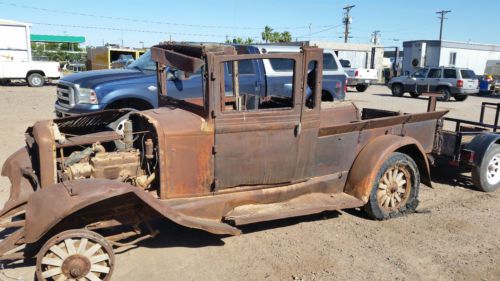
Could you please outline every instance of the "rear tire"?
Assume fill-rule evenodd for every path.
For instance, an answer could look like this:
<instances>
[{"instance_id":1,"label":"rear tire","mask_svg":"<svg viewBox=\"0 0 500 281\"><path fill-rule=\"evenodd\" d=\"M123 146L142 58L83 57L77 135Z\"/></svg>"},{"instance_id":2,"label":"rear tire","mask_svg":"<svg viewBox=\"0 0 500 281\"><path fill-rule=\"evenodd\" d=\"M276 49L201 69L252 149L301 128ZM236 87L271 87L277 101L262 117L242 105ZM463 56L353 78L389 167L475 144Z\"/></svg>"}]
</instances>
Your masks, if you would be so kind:
<instances>
[{"instance_id":1,"label":"rear tire","mask_svg":"<svg viewBox=\"0 0 500 281\"><path fill-rule=\"evenodd\" d=\"M403 88L401 84L393 84L391 89L392 93L392 95L398 97L402 97L404 93Z\"/></svg>"},{"instance_id":2,"label":"rear tire","mask_svg":"<svg viewBox=\"0 0 500 281\"><path fill-rule=\"evenodd\" d=\"M405 154L397 152L393 152L389 157L382 165L378 172L373 184L369 200L365 206L365 210L370 217L377 220L383 220L405 214L414 212L418 204L418 197L420 182L420 177L418 167L412 158Z\"/></svg>"},{"instance_id":3,"label":"rear tire","mask_svg":"<svg viewBox=\"0 0 500 281\"><path fill-rule=\"evenodd\" d=\"M368 86L369 85L356 85L356 90L359 92L365 92L367 90Z\"/></svg>"},{"instance_id":4,"label":"rear tire","mask_svg":"<svg viewBox=\"0 0 500 281\"><path fill-rule=\"evenodd\" d=\"M466 95L455 95L454 98L456 101L464 101L469 97Z\"/></svg>"},{"instance_id":5,"label":"rear tire","mask_svg":"<svg viewBox=\"0 0 500 281\"><path fill-rule=\"evenodd\" d=\"M442 88L438 89L438 91L441 95L438 99L439 101L443 101L445 102L449 101L450 97L451 97L451 93L449 89L447 88Z\"/></svg>"},{"instance_id":6,"label":"rear tire","mask_svg":"<svg viewBox=\"0 0 500 281\"><path fill-rule=\"evenodd\" d=\"M496 190L500 185L500 145L494 143L485 154L482 159L480 165L472 168L472 179L475 186L478 190L485 192L492 192Z\"/></svg>"},{"instance_id":7,"label":"rear tire","mask_svg":"<svg viewBox=\"0 0 500 281\"><path fill-rule=\"evenodd\" d=\"M28 85L31 87L41 87L44 85L45 81L45 79L41 74L37 73L31 73L27 78Z\"/></svg>"}]
</instances>

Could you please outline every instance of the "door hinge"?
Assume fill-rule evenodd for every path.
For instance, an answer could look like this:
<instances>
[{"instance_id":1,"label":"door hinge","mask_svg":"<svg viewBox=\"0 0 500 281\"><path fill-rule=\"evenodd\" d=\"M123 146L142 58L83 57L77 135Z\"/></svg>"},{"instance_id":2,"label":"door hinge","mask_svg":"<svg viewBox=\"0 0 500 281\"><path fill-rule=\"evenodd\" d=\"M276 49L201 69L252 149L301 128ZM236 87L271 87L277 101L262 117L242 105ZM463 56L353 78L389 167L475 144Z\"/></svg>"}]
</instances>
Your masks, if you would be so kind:
<instances>
[{"instance_id":1,"label":"door hinge","mask_svg":"<svg viewBox=\"0 0 500 281\"><path fill-rule=\"evenodd\" d=\"M216 118L216 114L215 110L212 110L211 112L211 116L212 118Z\"/></svg>"},{"instance_id":2,"label":"door hinge","mask_svg":"<svg viewBox=\"0 0 500 281\"><path fill-rule=\"evenodd\" d=\"M215 145L213 146L212 147L212 154L216 154L217 152L217 146Z\"/></svg>"}]
</instances>

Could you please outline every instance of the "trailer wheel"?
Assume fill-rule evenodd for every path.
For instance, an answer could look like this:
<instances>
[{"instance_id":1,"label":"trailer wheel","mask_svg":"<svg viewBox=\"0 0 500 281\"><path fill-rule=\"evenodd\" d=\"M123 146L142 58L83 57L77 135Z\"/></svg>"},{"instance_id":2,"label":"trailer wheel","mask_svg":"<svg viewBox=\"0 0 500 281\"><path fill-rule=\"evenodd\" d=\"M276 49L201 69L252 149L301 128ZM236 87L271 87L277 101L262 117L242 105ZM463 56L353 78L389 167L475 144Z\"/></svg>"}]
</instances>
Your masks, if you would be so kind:
<instances>
[{"instance_id":1,"label":"trailer wheel","mask_svg":"<svg viewBox=\"0 0 500 281\"><path fill-rule=\"evenodd\" d=\"M492 192L496 190L500 185L500 145L494 144L485 154L482 160L480 165L473 168L471 172L472 172L472 179L475 186L478 190L486 192Z\"/></svg>"},{"instance_id":2,"label":"trailer wheel","mask_svg":"<svg viewBox=\"0 0 500 281\"><path fill-rule=\"evenodd\" d=\"M38 281L47 280L110 280L114 267L114 254L111 245L100 235L94 232L82 229L65 231L49 239L41 249L36 258L36 277Z\"/></svg>"},{"instance_id":3,"label":"trailer wheel","mask_svg":"<svg viewBox=\"0 0 500 281\"><path fill-rule=\"evenodd\" d=\"M31 87L39 87L43 86L45 82L44 78L41 74L37 73L31 73L27 78L28 85Z\"/></svg>"},{"instance_id":4,"label":"trailer wheel","mask_svg":"<svg viewBox=\"0 0 500 281\"><path fill-rule=\"evenodd\" d=\"M420 177L418 167L411 157L402 153L394 152L384 163L381 167L374 182L368 203L365 206L365 210L372 219L382 220L408 213L414 212L418 204L418 197L420 181Z\"/></svg>"}]
</instances>

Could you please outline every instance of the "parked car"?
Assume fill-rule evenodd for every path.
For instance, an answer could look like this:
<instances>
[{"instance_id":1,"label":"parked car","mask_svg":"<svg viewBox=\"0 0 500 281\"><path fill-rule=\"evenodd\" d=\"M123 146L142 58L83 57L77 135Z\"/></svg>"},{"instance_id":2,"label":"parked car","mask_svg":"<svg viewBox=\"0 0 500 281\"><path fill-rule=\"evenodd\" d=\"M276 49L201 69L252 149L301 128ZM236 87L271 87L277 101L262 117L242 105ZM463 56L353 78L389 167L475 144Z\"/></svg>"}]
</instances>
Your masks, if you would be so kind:
<instances>
[{"instance_id":1,"label":"parked car","mask_svg":"<svg viewBox=\"0 0 500 281\"><path fill-rule=\"evenodd\" d=\"M21 259L36 256L36 276L38 280L110 280L115 264L112 245L127 246L155 236L158 232L150 222L158 218L168 220L183 226L221 235L238 235L242 225L334 210L363 207L371 218L380 220L414 212L417 206L420 182L430 185L429 162L427 154L432 152L438 120L446 111L402 115L397 112L365 108L361 113L350 101L330 107L321 106L323 51L314 47L303 47L301 52L235 55L231 46L221 46L164 44L152 48L153 58L162 66L159 70L161 108L132 113L126 121L123 135L107 130L109 124L128 113L124 110L113 110L38 122L27 130L25 146L9 157L4 166L3 175L8 176L12 184L9 200L0 212L3 227L10 229L10 235L0 243L0 259ZM251 88L238 83L252 76L245 68L253 65L243 61L260 64L295 65L292 76L283 76L287 83L257 85ZM196 96L173 97L165 86L197 73L202 68ZM228 88L227 78L233 82ZM226 72L231 65L230 77ZM167 82L166 76L175 77Z\"/></svg>"},{"instance_id":2,"label":"parked car","mask_svg":"<svg viewBox=\"0 0 500 281\"><path fill-rule=\"evenodd\" d=\"M405 92L409 92L412 97L416 98L425 92L438 92L442 94L439 100L447 101L452 97L454 97L456 101L463 101L470 95L479 93L479 82L473 70L465 68L443 67L427 67L418 70L409 76L401 76L393 78L389 81L388 86L392 91L393 96L401 97Z\"/></svg>"},{"instance_id":3,"label":"parked car","mask_svg":"<svg viewBox=\"0 0 500 281\"><path fill-rule=\"evenodd\" d=\"M151 52L148 51L124 69L88 71L67 76L61 79L57 87L57 99L55 103L56 116L60 117L109 109L125 108L139 110L149 109L158 107L156 65L151 59ZM242 62L241 71L246 71L254 76L248 76L240 82L241 86L250 89L263 89L267 83L272 83L292 74L292 65L272 65L268 62L260 63L254 61ZM345 96L346 75L341 66L334 52L327 50L324 55L324 77L322 93L323 101L343 100ZM169 95L176 97L188 97L196 94L201 81L199 72L185 79L169 81L167 86L169 90ZM299 52L300 48L291 46L245 46L235 46L240 54L251 54L285 52Z\"/></svg>"},{"instance_id":4,"label":"parked car","mask_svg":"<svg viewBox=\"0 0 500 281\"><path fill-rule=\"evenodd\" d=\"M0 84L7 84L11 80L16 80L20 79L26 81L30 87L41 87L49 80L55 79L59 79L61 75L58 62L30 61L10 61L0 61Z\"/></svg>"},{"instance_id":5,"label":"parked car","mask_svg":"<svg viewBox=\"0 0 500 281\"><path fill-rule=\"evenodd\" d=\"M376 69L359 68L355 68L351 67L351 63L349 60L341 59L340 58L340 62L348 76L347 83L347 87L355 87L358 92L362 92L366 91L369 86L378 80L378 73Z\"/></svg>"}]
</instances>

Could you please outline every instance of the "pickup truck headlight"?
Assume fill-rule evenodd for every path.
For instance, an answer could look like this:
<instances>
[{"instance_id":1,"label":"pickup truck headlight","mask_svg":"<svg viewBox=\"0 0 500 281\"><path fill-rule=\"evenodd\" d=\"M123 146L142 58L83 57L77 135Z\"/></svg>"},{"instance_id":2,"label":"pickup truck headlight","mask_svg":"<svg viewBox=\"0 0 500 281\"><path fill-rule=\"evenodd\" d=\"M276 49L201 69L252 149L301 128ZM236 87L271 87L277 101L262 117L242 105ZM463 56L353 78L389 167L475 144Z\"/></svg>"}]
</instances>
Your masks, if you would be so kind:
<instances>
[{"instance_id":1,"label":"pickup truck headlight","mask_svg":"<svg viewBox=\"0 0 500 281\"><path fill-rule=\"evenodd\" d=\"M80 104L98 104L98 101L97 96L94 90L89 88L80 88L77 96L76 97L76 102Z\"/></svg>"}]
</instances>

